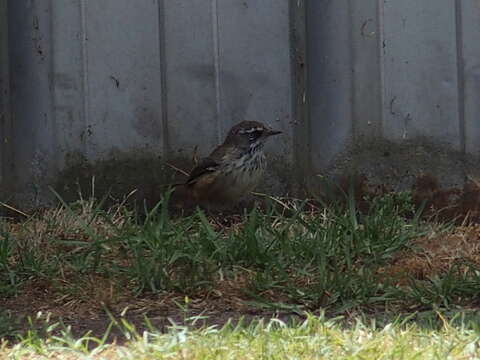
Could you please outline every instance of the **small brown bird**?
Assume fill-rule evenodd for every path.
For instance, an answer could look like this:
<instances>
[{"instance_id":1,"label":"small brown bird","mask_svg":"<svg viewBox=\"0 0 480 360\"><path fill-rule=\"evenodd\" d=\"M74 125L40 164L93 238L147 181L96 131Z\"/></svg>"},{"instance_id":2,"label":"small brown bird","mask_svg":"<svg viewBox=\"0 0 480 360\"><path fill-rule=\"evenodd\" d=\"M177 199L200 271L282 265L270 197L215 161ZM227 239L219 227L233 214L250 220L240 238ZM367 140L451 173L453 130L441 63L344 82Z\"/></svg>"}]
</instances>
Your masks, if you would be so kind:
<instances>
[{"instance_id":1,"label":"small brown bird","mask_svg":"<svg viewBox=\"0 0 480 360\"><path fill-rule=\"evenodd\" d=\"M208 209L224 209L232 206L253 189L259 182L266 168L266 159L263 149L265 141L271 136L282 133L271 129L259 122L253 121L243 121L231 128L224 142L220 145L207 157L201 160L197 166L193 169L185 185L189 193L196 203Z\"/></svg>"}]
</instances>

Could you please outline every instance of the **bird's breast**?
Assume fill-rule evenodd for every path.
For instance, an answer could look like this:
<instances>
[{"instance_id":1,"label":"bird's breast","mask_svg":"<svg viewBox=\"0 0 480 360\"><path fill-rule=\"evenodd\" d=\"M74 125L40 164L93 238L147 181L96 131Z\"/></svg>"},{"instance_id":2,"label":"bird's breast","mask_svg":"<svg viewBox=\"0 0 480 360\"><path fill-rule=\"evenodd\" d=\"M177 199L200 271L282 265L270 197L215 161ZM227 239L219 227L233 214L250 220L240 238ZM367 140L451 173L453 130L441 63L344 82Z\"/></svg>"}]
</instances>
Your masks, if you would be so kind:
<instances>
[{"instance_id":1,"label":"bird's breast","mask_svg":"<svg viewBox=\"0 0 480 360\"><path fill-rule=\"evenodd\" d=\"M253 153L248 153L234 162L228 172L231 178L229 182L232 182L232 188L236 189L243 195L247 192L251 191L260 181L266 167L266 160L265 155L260 151Z\"/></svg>"}]
</instances>

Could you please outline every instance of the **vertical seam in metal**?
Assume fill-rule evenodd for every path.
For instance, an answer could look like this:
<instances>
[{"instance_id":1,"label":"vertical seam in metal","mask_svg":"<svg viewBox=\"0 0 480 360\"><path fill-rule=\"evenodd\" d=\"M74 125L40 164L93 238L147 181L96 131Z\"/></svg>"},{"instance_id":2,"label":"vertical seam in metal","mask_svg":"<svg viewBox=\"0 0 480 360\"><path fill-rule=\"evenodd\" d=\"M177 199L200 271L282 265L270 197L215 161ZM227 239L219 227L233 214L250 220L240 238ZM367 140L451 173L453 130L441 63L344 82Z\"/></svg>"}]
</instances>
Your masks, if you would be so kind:
<instances>
[{"instance_id":1,"label":"vertical seam in metal","mask_svg":"<svg viewBox=\"0 0 480 360\"><path fill-rule=\"evenodd\" d=\"M384 50L383 46L385 37L384 36L384 27L383 0L377 0L376 3L377 28L376 30L378 35L377 37L378 65L378 70L379 72L378 77L380 89L379 90L380 101L379 102L379 113L378 134L379 138L383 138L384 112L384 101L385 97L384 90L385 92L384 79Z\"/></svg>"},{"instance_id":2,"label":"vertical seam in metal","mask_svg":"<svg viewBox=\"0 0 480 360\"><path fill-rule=\"evenodd\" d=\"M5 190L5 194L0 194L3 196L10 191L9 187L11 184L10 180L11 176L10 165L12 161L12 157L10 152L11 142L11 129L10 96L10 91L9 86L10 80L9 67L8 30L8 5L6 0L0 0L0 11L5 13L0 15L0 76L4 75L5 79L0 79L0 95L2 98L0 101L0 132L1 130L0 143L1 148L0 151L0 189ZM6 180L7 173L9 177L9 181Z\"/></svg>"},{"instance_id":3,"label":"vertical seam in metal","mask_svg":"<svg viewBox=\"0 0 480 360\"><path fill-rule=\"evenodd\" d=\"M465 84L464 65L463 42L463 26L462 7L461 0L455 0L455 20L456 42L457 77L458 95L458 110L459 124L460 146L460 150L465 156L466 152L466 141L465 118Z\"/></svg>"},{"instance_id":4,"label":"vertical seam in metal","mask_svg":"<svg viewBox=\"0 0 480 360\"><path fill-rule=\"evenodd\" d=\"M385 135L384 132L384 124L386 120L385 115L385 101L386 97L385 76L385 51L386 46L385 42L384 5L384 0L377 0L377 15L378 19L377 23L378 28L377 30L379 35L378 38L379 69L380 73L379 75L380 83L380 93L379 91L381 97L380 102L380 122L379 126L380 130L379 136L383 139Z\"/></svg>"},{"instance_id":5,"label":"vertical seam in metal","mask_svg":"<svg viewBox=\"0 0 480 360\"><path fill-rule=\"evenodd\" d=\"M50 96L50 115L51 117L50 122L52 129L52 149L59 149L59 138L57 122L57 114L56 107L57 99L55 79L56 66L54 53L55 49L55 35L54 22L55 20L54 1L50 0L48 7L49 11L49 24L48 22L49 30L49 42L48 46L49 52L49 60L48 64L49 68L49 73L48 77ZM54 167L58 171L58 167L60 163L61 151L53 151Z\"/></svg>"},{"instance_id":6,"label":"vertical seam in metal","mask_svg":"<svg viewBox=\"0 0 480 360\"><path fill-rule=\"evenodd\" d=\"M90 122L89 113L90 104L89 93L89 76L88 72L89 68L88 59L88 43L86 11L87 9L87 0L80 0L81 31L81 42L82 64L82 92L83 110L84 124L85 126L83 136L83 148L84 156L89 160L89 153L88 138Z\"/></svg>"},{"instance_id":7,"label":"vertical seam in metal","mask_svg":"<svg viewBox=\"0 0 480 360\"><path fill-rule=\"evenodd\" d=\"M167 65L166 46L166 39L165 16L165 5L164 0L157 0L158 12L158 20L159 42L160 69L161 105L162 136L163 144L163 157L168 159L170 152L169 130L168 107Z\"/></svg>"},{"instance_id":8,"label":"vertical seam in metal","mask_svg":"<svg viewBox=\"0 0 480 360\"><path fill-rule=\"evenodd\" d=\"M293 137L292 141L293 147L293 169L297 174L296 186L292 189L299 194L296 195L304 194L304 191L308 192L312 184L309 178L312 170L311 161L312 154L310 145L311 137L311 132L309 112L308 71L308 65L307 42L308 32L306 2L303 0L289 0L289 29L291 81L291 101L293 120L292 133Z\"/></svg>"},{"instance_id":9,"label":"vertical seam in metal","mask_svg":"<svg viewBox=\"0 0 480 360\"><path fill-rule=\"evenodd\" d=\"M348 40L350 63L351 68L349 70L350 82L350 112L352 139L353 145L357 140L357 135L356 112L356 97L355 93L356 83L356 73L355 69L356 61L356 51L354 42L355 40L354 33L355 29L354 22L354 15L353 13L354 7L351 2L357 0L349 0L347 4L348 17L349 25Z\"/></svg>"},{"instance_id":10,"label":"vertical seam in metal","mask_svg":"<svg viewBox=\"0 0 480 360\"><path fill-rule=\"evenodd\" d=\"M220 55L219 32L219 23L218 4L218 0L212 0L211 4L212 18L213 51L214 70L215 92L215 101L216 109L215 107L217 134L217 142L220 143L223 137L223 130L221 118L221 93L220 70Z\"/></svg>"}]
</instances>

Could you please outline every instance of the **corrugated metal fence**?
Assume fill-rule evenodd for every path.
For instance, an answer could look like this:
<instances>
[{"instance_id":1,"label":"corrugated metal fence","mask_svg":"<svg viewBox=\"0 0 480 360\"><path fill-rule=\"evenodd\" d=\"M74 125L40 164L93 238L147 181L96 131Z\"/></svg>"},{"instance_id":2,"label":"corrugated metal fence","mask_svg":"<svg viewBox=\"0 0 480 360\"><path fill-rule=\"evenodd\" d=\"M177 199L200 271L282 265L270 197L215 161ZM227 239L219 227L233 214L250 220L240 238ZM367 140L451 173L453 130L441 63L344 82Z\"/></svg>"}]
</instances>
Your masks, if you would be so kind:
<instances>
[{"instance_id":1,"label":"corrugated metal fence","mask_svg":"<svg viewBox=\"0 0 480 360\"><path fill-rule=\"evenodd\" d=\"M36 203L48 197L47 184L65 187L76 178L95 174L107 185L121 183L126 189L164 181L162 165L166 159L178 165L195 155L203 156L220 141L230 126L241 119L260 120L284 131L285 135L268 148L271 154L269 188L281 192L305 179L314 188L318 174L341 175L356 169L374 182L388 183L395 187L410 187L418 176L428 173L447 184L461 185L467 175L475 172L480 146L480 2L476 0L327 0L321 1L287 0L197 0L181 1L159 0L17 0L8 2L11 105L11 132L5 132L2 153L10 152L8 164L3 164L3 194L16 194L18 201Z\"/></svg>"},{"instance_id":2,"label":"corrugated metal fence","mask_svg":"<svg viewBox=\"0 0 480 360\"><path fill-rule=\"evenodd\" d=\"M312 129L312 160L315 170L338 168L342 170L352 165L348 160L353 156L357 165L370 179L407 186L412 184L419 174L430 174L445 184L461 185L467 175L474 175L479 164L476 158L480 152L480 24L480 1L476 0L399 0L333 1L309 2L308 14L310 77L310 110Z\"/></svg>"}]
</instances>

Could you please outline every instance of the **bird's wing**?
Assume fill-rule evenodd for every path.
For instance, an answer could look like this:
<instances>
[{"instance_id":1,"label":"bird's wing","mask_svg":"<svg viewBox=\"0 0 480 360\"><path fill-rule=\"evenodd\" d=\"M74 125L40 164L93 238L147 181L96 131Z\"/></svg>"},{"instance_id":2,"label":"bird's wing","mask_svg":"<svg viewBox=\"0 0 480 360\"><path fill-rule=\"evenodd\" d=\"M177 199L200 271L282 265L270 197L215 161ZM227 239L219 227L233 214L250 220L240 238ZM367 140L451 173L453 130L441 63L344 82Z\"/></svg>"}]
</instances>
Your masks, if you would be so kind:
<instances>
[{"instance_id":1,"label":"bird's wing","mask_svg":"<svg viewBox=\"0 0 480 360\"><path fill-rule=\"evenodd\" d=\"M235 146L231 145L223 144L214 149L211 154L207 157L202 159L198 165L194 168L190 174L190 176L186 183L189 184L195 183L198 179L202 175L216 171L220 166L220 164L226 161L232 161L238 157L238 151L231 151L235 149Z\"/></svg>"},{"instance_id":2,"label":"bird's wing","mask_svg":"<svg viewBox=\"0 0 480 360\"><path fill-rule=\"evenodd\" d=\"M193 169L186 183L191 184L197 181L199 177L207 173L213 172L218 169L219 165L219 163L210 157L209 157L202 159L198 165Z\"/></svg>"}]
</instances>

